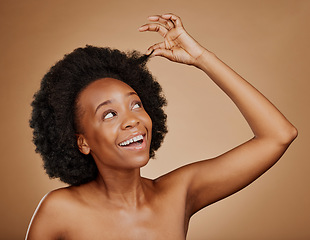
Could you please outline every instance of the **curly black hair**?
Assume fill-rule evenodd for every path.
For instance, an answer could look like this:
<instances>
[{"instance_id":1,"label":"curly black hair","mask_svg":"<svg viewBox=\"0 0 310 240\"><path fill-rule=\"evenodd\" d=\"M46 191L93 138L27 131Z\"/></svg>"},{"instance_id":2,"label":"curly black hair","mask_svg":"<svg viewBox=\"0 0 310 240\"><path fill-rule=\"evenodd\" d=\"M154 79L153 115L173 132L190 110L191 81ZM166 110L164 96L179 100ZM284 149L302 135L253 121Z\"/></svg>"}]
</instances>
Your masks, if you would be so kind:
<instances>
[{"instance_id":1,"label":"curly black hair","mask_svg":"<svg viewBox=\"0 0 310 240\"><path fill-rule=\"evenodd\" d=\"M150 158L155 157L155 151L160 147L166 133L167 133L166 118L163 108L166 104L166 100L163 94L161 87L145 66L148 59L148 55L143 55L135 51L127 53L115 49L95 47L87 45L86 47L75 49L72 53L65 55L63 59L57 62L43 77L39 91L35 93L32 105L33 109L29 127L33 128L33 141L36 146L36 152L40 153L43 159L44 167L50 178L58 178L62 181L71 185L79 185L93 180L97 177L98 171L97 167L91 154L85 155L79 151L76 141L76 134L79 129L77 99L82 90L91 83L96 80L104 78L114 78L123 81L134 89L140 98L146 111L149 115L152 121L152 137L150 149Z\"/></svg>"}]
</instances>

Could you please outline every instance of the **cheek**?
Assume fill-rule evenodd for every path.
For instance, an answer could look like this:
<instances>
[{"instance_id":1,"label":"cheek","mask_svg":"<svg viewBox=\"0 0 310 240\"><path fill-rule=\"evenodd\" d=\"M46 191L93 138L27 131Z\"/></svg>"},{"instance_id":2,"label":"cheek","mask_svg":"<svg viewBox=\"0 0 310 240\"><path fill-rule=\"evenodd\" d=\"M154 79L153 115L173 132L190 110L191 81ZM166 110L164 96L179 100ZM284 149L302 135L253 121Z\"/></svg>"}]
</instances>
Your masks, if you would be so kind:
<instances>
[{"instance_id":1,"label":"cheek","mask_svg":"<svg viewBox=\"0 0 310 240\"><path fill-rule=\"evenodd\" d=\"M90 147L93 151L105 151L105 149L111 149L113 144L114 146L115 144L117 133L117 131L115 127L109 126L105 126L101 124L94 124L92 129L88 131L88 139Z\"/></svg>"},{"instance_id":2,"label":"cheek","mask_svg":"<svg viewBox=\"0 0 310 240\"><path fill-rule=\"evenodd\" d=\"M145 112L144 120L145 124L145 125L148 129L150 132L151 134L152 130L152 121L149 115Z\"/></svg>"},{"instance_id":3,"label":"cheek","mask_svg":"<svg viewBox=\"0 0 310 240\"><path fill-rule=\"evenodd\" d=\"M118 128L114 126L110 126L109 125L105 126L102 126L97 129L94 135L95 138L97 143L101 143L114 144L118 135Z\"/></svg>"}]
</instances>

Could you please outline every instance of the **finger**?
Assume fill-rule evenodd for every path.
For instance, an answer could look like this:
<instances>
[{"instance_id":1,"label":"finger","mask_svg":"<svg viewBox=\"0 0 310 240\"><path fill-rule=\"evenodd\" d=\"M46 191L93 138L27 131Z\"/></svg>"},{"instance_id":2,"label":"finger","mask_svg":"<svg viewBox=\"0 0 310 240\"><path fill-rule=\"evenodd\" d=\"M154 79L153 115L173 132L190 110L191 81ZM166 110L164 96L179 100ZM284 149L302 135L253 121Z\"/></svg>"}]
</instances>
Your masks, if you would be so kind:
<instances>
[{"instance_id":1,"label":"finger","mask_svg":"<svg viewBox=\"0 0 310 240\"><path fill-rule=\"evenodd\" d=\"M148 49L146 53L147 55L151 53L153 51L157 49L164 48L165 48L165 46L164 42L160 42L162 43L157 43L148 48Z\"/></svg>"},{"instance_id":2,"label":"finger","mask_svg":"<svg viewBox=\"0 0 310 240\"><path fill-rule=\"evenodd\" d=\"M181 19L181 18L176 15L172 14L164 14L160 16L163 17L161 18L168 20L170 20L175 26L176 27L183 27L183 25Z\"/></svg>"},{"instance_id":3,"label":"finger","mask_svg":"<svg viewBox=\"0 0 310 240\"><path fill-rule=\"evenodd\" d=\"M158 22L162 24L169 30L170 30L175 27L174 23L170 20L168 20L163 18L159 15L151 15L153 16L149 16L148 19L153 22L157 21Z\"/></svg>"},{"instance_id":4,"label":"finger","mask_svg":"<svg viewBox=\"0 0 310 240\"><path fill-rule=\"evenodd\" d=\"M138 29L140 32L149 31L158 32L161 36L165 37L168 31L165 27L159 24L153 23L155 24L146 24L142 26Z\"/></svg>"},{"instance_id":5,"label":"finger","mask_svg":"<svg viewBox=\"0 0 310 240\"><path fill-rule=\"evenodd\" d=\"M164 57L172 61L174 60L173 52L170 50L159 48L155 50L154 51L152 55L155 56L159 56Z\"/></svg>"}]
</instances>

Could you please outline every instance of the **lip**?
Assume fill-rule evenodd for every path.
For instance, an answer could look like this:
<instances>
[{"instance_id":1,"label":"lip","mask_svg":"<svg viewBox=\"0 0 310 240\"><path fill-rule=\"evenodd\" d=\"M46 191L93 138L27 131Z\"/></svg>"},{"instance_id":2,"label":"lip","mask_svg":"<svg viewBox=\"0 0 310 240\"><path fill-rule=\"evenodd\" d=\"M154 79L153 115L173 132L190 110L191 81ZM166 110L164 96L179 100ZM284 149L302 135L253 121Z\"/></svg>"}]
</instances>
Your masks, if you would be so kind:
<instances>
[{"instance_id":1,"label":"lip","mask_svg":"<svg viewBox=\"0 0 310 240\"><path fill-rule=\"evenodd\" d=\"M132 135L131 135L124 140L119 143L117 144L121 149L132 150L142 150L146 148L146 134L144 133L137 133ZM128 140L138 136L141 135L143 136L143 140L141 144L142 145L136 146L129 146L131 145L125 146L120 146L120 143L121 143Z\"/></svg>"}]
</instances>

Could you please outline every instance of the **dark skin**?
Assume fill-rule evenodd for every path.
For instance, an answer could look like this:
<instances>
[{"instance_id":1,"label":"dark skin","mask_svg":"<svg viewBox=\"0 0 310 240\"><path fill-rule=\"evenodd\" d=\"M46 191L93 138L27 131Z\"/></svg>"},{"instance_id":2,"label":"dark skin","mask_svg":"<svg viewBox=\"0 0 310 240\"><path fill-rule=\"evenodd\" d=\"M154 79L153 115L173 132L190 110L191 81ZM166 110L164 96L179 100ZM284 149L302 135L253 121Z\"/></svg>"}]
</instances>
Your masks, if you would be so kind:
<instances>
[{"instance_id":1,"label":"dark skin","mask_svg":"<svg viewBox=\"0 0 310 240\"><path fill-rule=\"evenodd\" d=\"M252 129L254 137L241 145L215 158L194 163L180 168L154 180L142 178L139 169L149 161L148 153L151 137L151 122L134 90L124 83L114 79L100 79L90 84L79 96L78 105L83 111L81 118L82 132L76 136L80 152L93 155L100 174L96 180L77 187L70 187L56 190L48 194L41 202L32 220L26 239L35 239L72 239L185 239L190 217L200 209L230 195L248 185L272 166L282 155L297 135L297 131L287 120L263 95L209 51L196 42L185 30L179 17L172 14L148 17L151 22L141 27L139 31L155 31L163 36L164 41L149 48L148 52L154 51L153 56L161 56L175 62L191 65L203 71L229 96L239 109ZM124 147L133 136L138 143Z\"/></svg>"}]
</instances>

